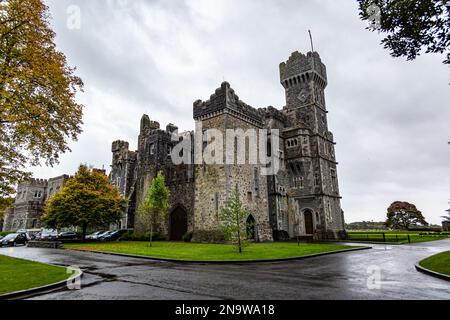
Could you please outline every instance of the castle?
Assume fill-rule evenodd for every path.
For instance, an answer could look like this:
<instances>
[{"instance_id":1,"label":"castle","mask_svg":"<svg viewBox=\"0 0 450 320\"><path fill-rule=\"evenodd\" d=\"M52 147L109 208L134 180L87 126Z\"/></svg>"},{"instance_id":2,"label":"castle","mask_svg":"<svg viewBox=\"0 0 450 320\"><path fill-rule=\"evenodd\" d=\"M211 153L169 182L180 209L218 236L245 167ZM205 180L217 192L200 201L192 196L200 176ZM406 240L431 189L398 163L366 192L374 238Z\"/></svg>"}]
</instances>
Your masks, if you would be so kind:
<instances>
[{"instance_id":1,"label":"castle","mask_svg":"<svg viewBox=\"0 0 450 320\"><path fill-rule=\"evenodd\" d=\"M317 52L302 53L293 52L287 61L280 64L280 80L286 94L286 105L281 110L271 107L256 109L242 102L227 82L223 83L207 101L195 101L193 107L193 118L201 127L201 142L205 148L205 143L211 140L207 135L208 130L214 129L224 134L228 130L269 130L267 146L261 150L261 143L256 148L256 152L264 151L270 159L280 161L280 168L273 175L262 175L268 164L261 163L226 163L221 161L211 164L194 162L192 150L183 150L179 155L189 159L182 164L174 164L172 151L183 139L175 125L169 124L164 131L158 122L152 121L146 114L142 117L137 151L131 151L127 142L118 140L112 143L113 156L110 177L111 181L130 202L121 224L122 228L139 228L137 208L158 171L162 170L171 193L170 199L171 209L166 220L159 228L172 240L180 240L186 232L193 232L193 240L201 240L200 235L217 230L220 224L219 215L220 209L225 206L232 190L237 186L241 200L249 213L246 223L249 227L249 235L257 241L281 240L299 236L316 239L335 239L344 237L344 220L339 191L333 134L328 130L327 111L324 92L327 85L327 75L326 68ZM249 144L244 140L242 149L235 147L233 158L242 152L249 153ZM184 137L195 139L198 133L188 132ZM276 138L272 132L279 132Z\"/></svg>"},{"instance_id":2,"label":"castle","mask_svg":"<svg viewBox=\"0 0 450 320\"><path fill-rule=\"evenodd\" d=\"M33 179L24 182L18 185L16 198L13 207L6 212L3 225L3 231L15 231L19 229L34 229L42 227L41 217L43 213L45 203L51 196L62 188L65 182L69 179L69 175L64 175L47 180L41 179Z\"/></svg>"}]
</instances>

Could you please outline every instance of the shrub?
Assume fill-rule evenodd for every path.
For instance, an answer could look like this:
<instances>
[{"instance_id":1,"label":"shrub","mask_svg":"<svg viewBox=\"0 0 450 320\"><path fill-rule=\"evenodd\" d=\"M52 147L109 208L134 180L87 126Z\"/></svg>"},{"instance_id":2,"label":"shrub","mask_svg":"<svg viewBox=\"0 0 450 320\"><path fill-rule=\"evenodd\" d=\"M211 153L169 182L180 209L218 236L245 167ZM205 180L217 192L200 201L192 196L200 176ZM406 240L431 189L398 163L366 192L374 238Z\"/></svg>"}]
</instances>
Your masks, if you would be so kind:
<instances>
[{"instance_id":1,"label":"shrub","mask_svg":"<svg viewBox=\"0 0 450 320\"><path fill-rule=\"evenodd\" d=\"M121 238L122 241L150 241L150 232L140 233L141 232L136 232L132 229L127 231ZM163 241L167 240L165 235L159 232L154 232L153 235L153 240L156 241Z\"/></svg>"},{"instance_id":2,"label":"shrub","mask_svg":"<svg viewBox=\"0 0 450 320\"><path fill-rule=\"evenodd\" d=\"M184 234L182 238L183 241L186 242L191 242L193 236L193 232L188 232Z\"/></svg>"},{"instance_id":3,"label":"shrub","mask_svg":"<svg viewBox=\"0 0 450 320\"><path fill-rule=\"evenodd\" d=\"M197 230L193 232L192 239L193 242L197 242L216 243L224 243L226 242L224 233L220 230L216 229L217 230Z\"/></svg>"},{"instance_id":4,"label":"shrub","mask_svg":"<svg viewBox=\"0 0 450 320\"><path fill-rule=\"evenodd\" d=\"M12 233L14 232L0 232L0 237L5 236Z\"/></svg>"}]
</instances>

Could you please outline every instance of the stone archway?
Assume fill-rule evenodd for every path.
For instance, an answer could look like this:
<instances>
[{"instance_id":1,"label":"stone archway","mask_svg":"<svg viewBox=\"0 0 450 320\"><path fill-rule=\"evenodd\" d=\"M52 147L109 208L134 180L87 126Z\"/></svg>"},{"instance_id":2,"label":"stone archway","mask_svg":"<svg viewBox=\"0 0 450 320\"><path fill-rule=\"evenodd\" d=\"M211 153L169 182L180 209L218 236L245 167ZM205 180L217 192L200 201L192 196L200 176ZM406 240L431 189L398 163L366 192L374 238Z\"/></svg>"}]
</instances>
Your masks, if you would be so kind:
<instances>
[{"instance_id":1,"label":"stone archway","mask_svg":"<svg viewBox=\"0 0 450 320\"><path fill-rule=\"evenodd\" d=\"M188 228L188 223L187 214L183 207L179 206L177 206L171 213L169 217L169 234L170 240L174 241L178 241L182 240L183 235L187 232Z\"/></svg>"},{"instance_id":2,"label":"stone archway","mask_svg":"<svg viewBox=\"0 0 450 320\"><path fill-rule=\"evenodd\" d=\"M310 235L312 235L314 232L313 219L313 214L311 210L307 209L308 210L305 210L303 214L304 216L305 230L305 234Z\"/></svg>"},{"instance_id":3,"label":"stone archway","mask_svg":"<svg viewBox=\"0 0 450 320\"><path fill-rule=\"evenodd\" d=\"M246 222L247 238L249 239L256 240L256 221L254 217L250 214L247 219Z\"/></svg>"}]
</instances>

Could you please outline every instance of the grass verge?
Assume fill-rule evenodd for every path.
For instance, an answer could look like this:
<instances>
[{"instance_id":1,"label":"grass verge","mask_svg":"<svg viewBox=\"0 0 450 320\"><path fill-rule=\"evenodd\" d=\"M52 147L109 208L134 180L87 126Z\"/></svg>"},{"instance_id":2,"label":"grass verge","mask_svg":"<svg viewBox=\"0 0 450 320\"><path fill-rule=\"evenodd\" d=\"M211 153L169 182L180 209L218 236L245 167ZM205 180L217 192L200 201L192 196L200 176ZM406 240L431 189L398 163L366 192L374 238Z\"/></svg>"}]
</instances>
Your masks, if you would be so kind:
<instances>
[{"instance_id":1,"label":"grass verge","mask_svg":"<svg viewBox=\"0 0 450 320\"><path fill-rule=\"evenodd\" d=\"M420 232L385 231L387 232L357 232L349 231L347 233L348 237L347 241L364 242L377 242L384 243L403 244L425 242L432 241L441 240L449 238L449 235L445 234L430 234L426 233L422 234Z\"/></svg>"},{"instance_id":2,"label":"grass verge","mask_svg":"<svg viewBox=\"0 0 450 320\"><path fill-rule=\"evenodd\" d=\"M65 280L72 275L66 273L66 268L13 258L0 255L0 295L35 288Z\"/></svg>"},{"instance_id":3,"label":"grass verge","mask_svg":"<svg viewBox=\"0 0 450 320\"><path fill-rule=\"evenodd\" d=\"M131 242L121 241L123 242L101 243L73 244L65 244L64 247L70 249L128 254L145 256L157 258L183 260L208 261L230 261L278 259L299 257L314 254L354 248L358 247L342 245L326 244L309 244L301 243L299 247L296 243L264 243L252 244L244 249L242 254L238 254L234 246L226 244L208 244L173 242L154 242L151 248L148 242Z\"/></svg>"},{"instance_id":4,"label":"grass verge","mask_svg":"<svg viewBox=\"0 0 450 320\"><path fill-rule=\"evenodd\" d=\"M446 251L432 256L421 261L419 264L421 267L443 274L450 276L450 251Z\"/></svg>"}]
</instances>

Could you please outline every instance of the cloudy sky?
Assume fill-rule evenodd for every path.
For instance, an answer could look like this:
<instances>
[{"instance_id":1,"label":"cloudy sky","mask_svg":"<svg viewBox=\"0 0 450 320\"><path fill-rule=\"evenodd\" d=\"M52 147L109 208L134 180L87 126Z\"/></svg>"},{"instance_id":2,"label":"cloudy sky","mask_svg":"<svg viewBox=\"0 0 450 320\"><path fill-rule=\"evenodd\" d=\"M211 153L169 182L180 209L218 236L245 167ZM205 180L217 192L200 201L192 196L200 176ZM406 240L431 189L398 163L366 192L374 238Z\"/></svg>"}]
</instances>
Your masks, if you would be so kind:
<instances>
[{"instance_id":1,"label":"cloudy sky","mask_svg":"<svg viewBox=\"0 0 450 320\"><path fill-rule=\"evenodd\" d=\"M306 53L310 48L307 30L312 29L316 49L327 66L329 85L326 92L330 127L338 144L336 148L343 208L348 222L366 220L384 221L387 206L396 199L415 203L431 223L439 223L450 198L450 128L448 124L450 117L450 69L442 64L443 56L425 55L412 62L393 58L379 44L381 36L365 30L366 23L359 20L356 1L314 0L303 1L289 0L178 0L169 1L129 0L48 0L59 49L65 53L71 66L77 66L78 74L85 81L85 92L77 97L85 105L84 130L78 141L71 143L72 152L62 156L60 166L31 168L36 178L47 178L65 173L73 174L80 162L109 169L111 159L110 146L112 141L119 139L128 140L135 149L141 115L145 113L165 127L168 122L177 124L181 130L193 130L192 103L198 99L207 99L224 79L230 83L242 100L255 107L275 106L279 108L284 105L284 91L279 82L278 65L296 50Z\"/></svg>"}]
</instances>

